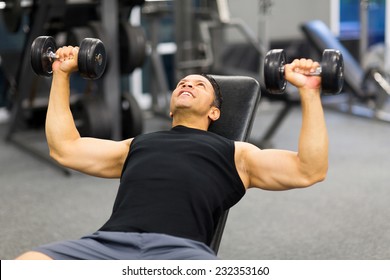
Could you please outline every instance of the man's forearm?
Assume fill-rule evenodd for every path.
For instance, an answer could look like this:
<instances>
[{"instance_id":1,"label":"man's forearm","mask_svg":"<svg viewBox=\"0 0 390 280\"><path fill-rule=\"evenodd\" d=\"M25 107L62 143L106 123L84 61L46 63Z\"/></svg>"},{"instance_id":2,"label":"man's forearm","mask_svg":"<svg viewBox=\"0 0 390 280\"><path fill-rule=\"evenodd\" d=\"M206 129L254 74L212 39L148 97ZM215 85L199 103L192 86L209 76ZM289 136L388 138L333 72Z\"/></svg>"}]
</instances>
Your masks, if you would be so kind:
<instances>
[{"instance_id":1,"label":"man's forearm","mask_svg":"<svg viewBox=\"0 0 390 280\"><path fill-rule=\"evenodd\" d=\"M75 125L73 117L70 108L69 100L70 94L70 75L65 73L56 73L53 77L46 120L46 137L50 150L51 156L61 155L61 151L64 147L64 143L67 141L74 140L80 137Z\"/></svg>"},{"instance_id":2,"label":"man's forearm","mask_svg":"<svg viewBox=\"0 0 390 280\"><path fill-rule=\"evenodd\" d=\"M328 135L320 95L317 90L305 90L301 92L302 120L302 126L299 141L298 154L302 170L307 176L315 181L319 181L325 178L328 167Z\"/></svg>"}]
</instances>

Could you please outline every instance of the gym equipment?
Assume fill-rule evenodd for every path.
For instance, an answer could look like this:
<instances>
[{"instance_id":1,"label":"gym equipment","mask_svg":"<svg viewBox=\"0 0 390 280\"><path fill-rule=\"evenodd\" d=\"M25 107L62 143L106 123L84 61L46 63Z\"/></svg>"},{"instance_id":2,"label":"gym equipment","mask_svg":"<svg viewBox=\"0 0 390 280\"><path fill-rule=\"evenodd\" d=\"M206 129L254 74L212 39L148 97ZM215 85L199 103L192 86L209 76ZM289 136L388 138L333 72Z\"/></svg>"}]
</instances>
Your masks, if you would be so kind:
<instances>
[{"instance_id":1,"label":"gym equipment","mask_svg":"<svg viewBox=\"0 0 390 280\"><path fill-rule=\"evenodd\" d=\"M0 1L0 14L2 14L3 22L5 27L7 31L11 33L17 33L20 29L23 17L26 14L33 14L35 9L40 5L42 1L26 0L7 0L3 1ZM56 11L51 11L51 13L59 15L68 7L78 7L92 8L96 7L99 1L95 0L81 0L77 1L73 0L58 0L56 1L51 1L52 6L56 6ZM72 21L76 20L72 17Z\"/></svg>"},{"instance_id":2,"label":"gym equipment","mask_svg":"<svg viewBox=\"0 0 390 280\"><path fill-rule=\"evenodd\" d=\"M120 68L122 74L128 74L132 73L135 69L143 65L146 58L146 36L142 28L137 26L133 26L127 21L121 21L119 27L119 35L120 43L119 41L120 53Z\"/></svg>"},{"instance_id":3,"label":"gym equipment","mask_svg":"<svg viewBox=\"0 0 390 280\"><path fill-rule=\"evenodd\" d=\"M149 79L151 98L152 96L152 107L153 113L164 117L169 118L169 103L171 91L169 85L169 75L164 67L163 55L168 53L163 53L159 50L162 24L161 23L164 17L169 16L173 13L174 9L172 9L170 1L151 1L150 3L148 0L142 10L142 15L145 19L146 25L149 26L148 31L148 43L149 49L148 53L150 64ZM181 5L183 1L171 1L175 5ZM178 25L182 26L186 24L180 21ZM171 53L176 55L176 50Z\"/></svg>"},{"instance_id":4,"label":"gym equipment","mask_svg":"<svg viewBox=\"0 0 390 280\"><path fill-rule=\"evenodd\" d=\"M360 25L360 32L359 51L359 55L360 61L362 61L366 52L368 48L369 42L369 20L368 16L369 4L370 6L369 0L360 0L360 9L359 13Z\"/></svg>"},{"instance_id":5,"label":"gym equipment","mask_svg":"<svg viewBox=\"0 0 390 280\"><path fill-rule=\"evenodd\" d=\"M110 139L112 134L112 115L111 115L107 105L101 96L97 95L90 95L86 94L75 101L71 107L76 126L81 136L92 137L103 139ZM123 92L121 100L121 124L122 130L121 135L121 139L126 139L135 137L143 132L143 116L142 111L133 95L127 92Z\"/></svg>"},{"instance_id":6,"label":"gym equipment","mask_svg":"<svg viewBox=\"0 0 390 280\"><path fill-rule=\"evenodd\" d=\"M95 38L100 40L103 42L108 42L107 37L105 33L104 28L101 23L97 20L90 20L92 21L88 21L82 26L76 26L68 29L66 35L66 44L68 44L72 46L76 46L80 45L84 38ZM107 48L106 51L107 53Z\"/></svg>"},{"instance_id":7,"label":"gym equipment","mask_svg":"<svg viewBox=\"0 0 390 280\"><path fill-rule=\"evenodd\" d=\"M340 51L331 49L324 49L322 56L321 66L317 68L315 72L308 74L315 76L321 76L322 80L321 79L322 93L329 94L335 95L341 92L343 85L343 74L344 70L343 57ZM264 79L267 90L272 93L275 94L284 92L287 82L284 77L284 66L287 60L284 50L280 49L269 50L265 57L264 66Z\"/></svg>"},{"instance_id":8,"label":"gym equipment","mask_svg":"<svg viewBox=\"0 0 390 280\"><path fill-rule=\"evenodd\" d=\"M79 99L72 107L72 113L73 111L76 126L81 136L94 137L102 139L110 139L111 135L111 116L106 104L103 99L103 98L99 96L87 95Z\"/></svg>"},{"instance_id":9,"label":"gym equipment","mask_svg":"<svg viewBox=\"0 0 390 280\"><path fill-rule=\"evenodd\" d=\"M344 81L345 91L351 93L346 103L338 102L335 109L355 115L365 117L372 118L383 121L390 122L390 115L382 110L385 104L384 100L388 100L389 94L387 86L388 82L384 82L387 77L380 71L374 71L377 74L373 75L373 68L364 70L359 63L332 33L325 23L319 20L314 20L302 24L301 28L308 41L314 49L319 53L321 49L330 48L337 49L341 51L343 55L345 71L344 72ZM370 80L370 87L376 86L376 91L371 90L367 91L367 79Z\"/></svg>"},{"instance_id":10,"label":"gym equipment","mask_svg":"<svg viewBox=\"0 0 390 280\"><path fill-rule=\"evenodd\" d=\"M2 11L4 21L4 25L8 31L14 33L18 31L20 27L22 18L22 1L25 6L25 1L7 0L3 2L2 1L1 9L1 13ZM28 3L29 7L30 3Z\"/></svg>"},{"instance_id":11,"label":"gym equipment","mask_svg":"<svg viewBox=\"0 0 390 280\"><path fill-rule=\"evenodd\" d=\"M22 124L24 109L23 105L29 97L34 81L38 76L33 74L31 70L31 47L35 39L39 36L43 34L54 36L60 40L66 38L62 36L64 31L77 26L82 26L91 21L97 20L101 23L106 36L104 42L110 42L110 48L106 50L109 61L109 66L104 70L104 79L82 81L88 85L89 93L97 94L101 100L104 100L110 114L111 124L111 139L116 140L121 140L122 136L121 125L121 97L122 93L121 84L121 78L119 66L119 40L118 36L119 20L118 2L109 0L58 0L54 1L50 0L31 1L22 1L26 3L26 9L23 9L23 16L28 13L29 17L29 22L28 31L25 35L23 51L19 60L17 75L15 79L15 92L18 93L12 105L12 109L8 129L5 136L6 140L16 145L24 151L30 153L62 171L66 174L70 174L68 170L54 162L47 153L39 150L22 135L18 136L18 134L24 134L25 130L19 129ZM0 1L0 11L4 16L4 7L7 5ZM71 15L82 15L73 18L66 15L68 8ZM127 1L121 5L126 5ZM24 3L20 4L24 7ZM84 13L87 9L88 13ZM73 76L77 79L77 75ZM78 94L70 94L74 96Z\"/></svg>"},{"instance_id":12,"label":"gym equipment","mask_svg":"<svg viewBox=\"0 0 390 280\"><path fill-rule=\"evenodd\" d=\"M70 29L67 33L66 44L73 46L77 46L81 44L82 40L85 38L98 38L100 39L92 29L91 26L83 26L79 27L75 27Z\"/></svg>"},{"instance_id":13,"label":"gym equipment","mask_svg":"<svg viewBox=\"0 0 390 280\"><path fill-rule=\"evenodd\" d=\"M329 48L338 49L343 55L344 65L345 69L344 74L344 79L345 85L358 95L363 97L365 94L361 89L361 83L363 79L364 72L357 61L351 54L332 33L328 27L323 22L318 20L307 22L300 27L311 45L315 47L315 50L319 53L324 49Z\"/></svg>"},{"instance_id":14,"label":"gym equipment","mask_svg":"<svg viewBox=\"0 0 390 280\"><path fill-rule=\"evenodd\" d=\"M134 137L142 133L143 131L143 118L142 111L133 95L129 93L123 93L122 96L122 139L126 139Z\"/></svg>"},{"instance_id":15,"label":"gym equipment","mask_svg":"<svg viewBox=\"0 0 390 280\"><path fill-rule=\"evenodd\" d=\"M97 79L101 77L104 72L106 65L106 54L104 44L98 39L90 38L86 38L80 44L78 56L78 66L81 76L87 79ZM52 76L52 63L58 58L55 53L57 49L55 39L50 36L38 36L33 42L31 48L31 64L35 73L41 76Z\"/></svg>"},{"instance_id":16,"label":"gym equipment","mask_svg":"<svg viewBox=\"0 0 390 280\"><path fill-rule=\"evenodd\" d=\"M261 93L259 83L254 78L243 76L225 76L213 75L223 94L224 99L221 111L221 118L210 125L209 130L230 139L237 141L247 141L249 137L254 120L256 116L257 107L259 103ZM219 247L228 215L228 211L225 211L216 226L214 235L210 245L211 249L213 249L215 253L218 253Z\"/></svg>"},{"instance_id":17,"label":"gym equipment","mask_svg":"<svg viewBox=\"0 0 390 280\"><path fill-rule=\"evenodd\" d=\"M179 25L176 31L177 57L176 65L178 76L182 76L199 71L207 71L223 75L230 74L234 74L234 71L229 72L225 70L224 63L220 59L225 48L225 31L229 29L233 29L239 32L252 47L261 55L265 55L266 51L263 44L260 43L256 36L245 22L239 18L231 18L228 2L227 0L208 0L200 5L201 9L213 11L208 17L204 16L199 19L192 14L188 7L192 1L175 1L176 21L184 23ZM257 72L263 71L262 67L258 67ZM199 30L194 29L194 23L196 23ZM239 73L246 75L248 73Z\"/></svg>"}]
</instances>

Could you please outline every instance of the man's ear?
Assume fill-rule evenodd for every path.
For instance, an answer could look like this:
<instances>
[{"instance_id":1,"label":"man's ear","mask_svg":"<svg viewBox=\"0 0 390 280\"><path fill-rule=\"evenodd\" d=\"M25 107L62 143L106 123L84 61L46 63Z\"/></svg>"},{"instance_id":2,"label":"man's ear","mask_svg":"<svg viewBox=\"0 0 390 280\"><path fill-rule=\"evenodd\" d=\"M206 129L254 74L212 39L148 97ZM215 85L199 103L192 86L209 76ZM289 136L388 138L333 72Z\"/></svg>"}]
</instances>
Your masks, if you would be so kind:
<instances>
[{"instance_id":1,"label":"man's ear","mask_svg":"<svg viewBox=\"0 0 390 280\"><path fill-rule=\"evenodd\" d=\"M171 112L170 111L169 115L172 119L173 116L173 113Z\"/></svg>"},{"instance_id":2,"label":"man's ear","mask_svg":"<svg viewBox=\"0 0 390 280\"><path fill-rule=\"evenodd\" d=\"M209 117L211 121L215 121L219 119L220 115L220 109L214 106L210 109L209 113Z\"/></svg>"}]
</instances>

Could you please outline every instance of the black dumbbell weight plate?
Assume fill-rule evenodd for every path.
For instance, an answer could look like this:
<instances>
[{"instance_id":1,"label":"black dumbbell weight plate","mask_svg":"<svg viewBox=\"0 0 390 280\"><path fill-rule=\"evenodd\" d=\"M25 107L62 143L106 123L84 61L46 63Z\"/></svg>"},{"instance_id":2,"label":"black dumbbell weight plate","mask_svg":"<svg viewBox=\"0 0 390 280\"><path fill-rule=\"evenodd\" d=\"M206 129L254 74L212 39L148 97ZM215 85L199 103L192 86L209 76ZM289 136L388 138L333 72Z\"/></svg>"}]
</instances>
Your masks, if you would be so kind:
<instances>
[{"instance_id":1,"label":"black dumbbell weight plate","mask_svg":"<svg viewBox=\"0 0 390 280\"><path fill-rule=\"evenodd\" d=\"M72 46L79 46L84 38L94 38L95 36L95 34L92 28L88 26L84 26L80 27L75 27L70 29L67 34L67 44L71 45Z\"/></svg>"},{"instance_id":2,"label":"black dumbbell weight plate","mask_svg":"<svg viewBox=\"0 0 390 280\"><path fill-rule=\"evenodd\" d=\"M81 136L86 137L94 137L102 139L111 139L111 128L112 124L111 120L111 116L106 104L102 98L98 96L91 96L84 96L81 98L73 105L72 110L75 120L76 125Z\"/></svg>"},{"instance_id":3,"label":"black dumbbell weight plate","mask_svg":"<svg viewBox=\"0 0 390 280\"><path fill-rule=\"evenodd\" d=\"M91 38L87 38L82 41L79 49L78 60L78 64L80 75L85 78L92 79L97 79L101 77L104 72L106 64L106 55L105 48L103 44L99 39Z\"/></svg>"},{"instance_id":4,"label":"black dumbbell weight plate","mask_svg":"<svg viewBox=\"0 0 390 280\"><path fill-rule=\"evenodd\" d=\"M284 77L284 72L282 68L286 63L286 57L285 52L281 49L273 49L268 52L265 57L264 64L264 79L266 88L270 93L275 94L281 93L285 90L287 83Z\"/></svg>"},{"instance_id":5,"label":"black dumbbell weight plate","mask_svg":"<svg viewBox=\"0 0 390 280\"><path fill-rule=\"evenodd\" d=\"M344 77L344 67L343 58L341 52L337 50L329 49L325 49L322 56L321 68L322 88L322 94L330 94L334 95L340 93L343 87Z\"/></svg>"},{"instance_id":6,"label":"black dumbbell weight plate","mask_svg":"<svg viewBox=\"0 0 390 280\"><path fill-rule=\"evenodd\" d=\"M125 20L120 23L120 60L121 74L127 74L132 73L136 68L142 66L145 60L146 56L146 36L142 28L137 26L133 26Z\"/></svg>"},{"instance_id":7,"label":"black dumbbell weight plate","mask_svg":"<svg viewBox=\"0 0 390 280\"><path fill-rule=\"evenodd\" d=\"M34 71L37 75L50 77L52 74L52 63L51 59L47 55L50 51L55 53L57 48L56 43L54 38L50 36L40 36L35 39L32 44L31 49L31 64Z\"/></svg>"},{"instance_id":8,"label":"black dumbbell weight plate","mask_svg":"<svg viewBox=\"0 0 390 280\"><path fill-rule=\"evenodd\" d=\"M143 131L143 116L142 111L133 95L129 93L124 93L122 96L122 135L123 139L126 139L134 137L142 133Z\"/></svg>"}]
</instances>

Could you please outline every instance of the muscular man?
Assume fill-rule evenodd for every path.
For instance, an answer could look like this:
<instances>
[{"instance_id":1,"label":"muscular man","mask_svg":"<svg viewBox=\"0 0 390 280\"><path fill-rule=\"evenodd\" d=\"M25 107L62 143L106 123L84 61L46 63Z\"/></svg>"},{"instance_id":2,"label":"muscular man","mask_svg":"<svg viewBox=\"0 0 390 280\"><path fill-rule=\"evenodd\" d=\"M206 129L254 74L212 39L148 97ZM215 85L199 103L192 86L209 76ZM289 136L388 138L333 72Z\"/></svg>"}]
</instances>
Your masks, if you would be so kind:
<instances>
[{"instance_id":1,"label":"muscular man","mask_svg":"<svg viewBox=\"0 0 390 280\"><path fill-rule=\"evenodd\" d=\"M207 131L209 124L219 118L222 100L217 84L207 75L190 75L182 79L172 93L171 104L172 130L149 133L122 141L115 141L80 137L71 114L69 103L71 73L77 70L78 48L64 47L56 50L60 59L53 63L53 77L46 123L46 134L51 156L64 166L90 175L107 178L122 178L111 217L97 232L77 240L72 240L41 246L21 255L18 259L215 259L215 255L209 247L216 223L222 212L237 203L249 188L257 188L269 190L284 190L307 187L325 179L328 166L328 138L320 96L321 77L307 75L320 65L308 59L295 60L285 66L285 78L299 89L302 106L302 125L299 140L298 152L272 149L262 150L249 143L232 141Z\"/></svg>"}]
</instances>

